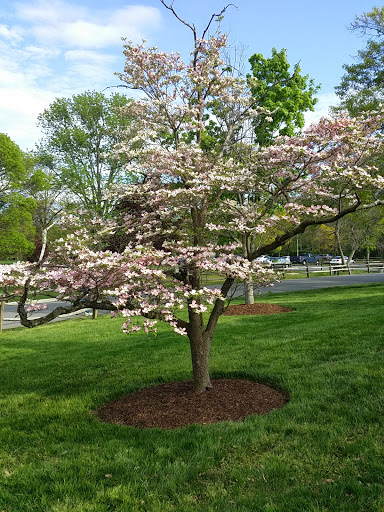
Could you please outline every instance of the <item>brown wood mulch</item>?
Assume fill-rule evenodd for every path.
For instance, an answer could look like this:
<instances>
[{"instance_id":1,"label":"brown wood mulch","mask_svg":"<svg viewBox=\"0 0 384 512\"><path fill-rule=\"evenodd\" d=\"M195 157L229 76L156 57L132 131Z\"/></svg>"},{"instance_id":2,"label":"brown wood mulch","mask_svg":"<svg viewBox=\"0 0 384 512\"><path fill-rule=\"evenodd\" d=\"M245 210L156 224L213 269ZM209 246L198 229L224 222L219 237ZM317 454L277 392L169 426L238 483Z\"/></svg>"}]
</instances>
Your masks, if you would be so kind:
<instances>
[{"instance_id":1,"label":"brown wood mulch","mask_svg":"<svg viewBox=\"0 0 384 512\"><path fill-rule=\"evenodd\" d=\"M281 313L294 311L293 309L288 307L282 306L278 304L266 303L257 303L253 304L246 304L232 305L228 306L223 315L264 315Z\"/></svg>"},{"instance_id":2,"label":"brown wood mulch","mask_svg":"<svg viewBox=\"0 0 384 512\"><path fill-rule=\"evenodd\" d=\"M213 388L208 391L198 394L193 393L193 381L185 381L166 383L140 390L122 397L99 408L95 414L101 421L118 424L128 425L139 428L154 428L173 429L192 424L207 424L222 421L239 421L252 414L264 414L276 409L283 408L290 399L286 394L271 387L248 379L219 379L212 380ZM225 314L232 315L270 314L292 311L293 310L279 305L258 303L251 305L233 305L228 307Z\"/></svg>"}]
</instances>

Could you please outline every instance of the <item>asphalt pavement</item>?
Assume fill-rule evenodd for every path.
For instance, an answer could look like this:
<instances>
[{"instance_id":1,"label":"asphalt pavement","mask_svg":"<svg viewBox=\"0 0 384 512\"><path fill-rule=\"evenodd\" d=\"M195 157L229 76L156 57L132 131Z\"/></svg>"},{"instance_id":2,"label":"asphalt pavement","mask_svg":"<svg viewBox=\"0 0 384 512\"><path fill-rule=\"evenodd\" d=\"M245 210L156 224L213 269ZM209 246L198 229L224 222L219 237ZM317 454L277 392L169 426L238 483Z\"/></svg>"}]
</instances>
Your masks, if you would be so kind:
<instances>
[{"instance_id":1,"label":"asphalt pavement","mask_svg":"<svg viewBox=\"0 0 384 512\"><path fill-rule=\"evenodd\" d=\"M18 314L17 313L17 305L14 301L9 303L5 304L5 307L3 323L3 329L12 328L21 326ZM47 309L38 312L34 312L30 314L29 318L32 319L44 316L50 312L54 309L59 306L68 306L70 303L63 301L58 301L54 299L50 299L46 300L40 300L35 302L40 303L47 304ZM87 309L83 309L78 311L60 316L53 320L53 322L61 321L82 316L87 316L92 314L92 310Z\"/></svg>"},{"instance_id":2,"label":"asphalt pavement","mask_svg":"<svg viewBox=\"0 0 384 512\"><path fill-rule=\"evenodd\" d=\"M384 273L373 273L349 275L338 275L317 277L283 280L275 284L271 287L267 287L256 289L260 294L290 292L304 290L312 290L331 287L348 286L358 285L372 283L384 283ZM5 317L3 323L3 329L18 327L21 325L16 311L17 307L16 303L9 303L5 305ZM69 305L65 302L60 302L50 298L48 301L40 301L48 304L48 309L43 311L33 313L30 318L35 318L46 314L57 306L62 305ZM84 309L79 311L58 317L53 321L60 321L68 319L87 315L91 315L92 311L88 309ZM239 286L235 295L239 296L243 294L242 286ZM107 311L100 311L99 314L108 313Z\"/></svg>"},{"instance_id":3,"label":"asphalt pavement","mask_svg":"<svg viewBox=\"0 0 384 512\"><path fill-rule=\"evenodd\" d=\"M273 287L269 287L261 288L259 291L263 294L271 292L275 293L295 291L306 290L312 290L331 287L344 286L349 286L372 283L384 283L384 273L367 273L369 274L341 275L327 276L306 278L282 280L281 282L275 283Z\"/></svg>"}]
</instances>

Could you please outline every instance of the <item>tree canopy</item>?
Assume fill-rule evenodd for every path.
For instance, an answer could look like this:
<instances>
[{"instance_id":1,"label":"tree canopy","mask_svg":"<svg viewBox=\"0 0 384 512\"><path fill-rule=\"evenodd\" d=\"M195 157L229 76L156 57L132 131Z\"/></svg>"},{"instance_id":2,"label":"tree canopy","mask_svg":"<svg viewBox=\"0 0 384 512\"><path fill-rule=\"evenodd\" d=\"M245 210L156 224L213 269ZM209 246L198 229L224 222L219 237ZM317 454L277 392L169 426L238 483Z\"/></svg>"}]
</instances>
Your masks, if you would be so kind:
<instances>
[{"instance_id":1,"label":"tree canopy","mask_svg":"<svg viewBox=\"0 0 384 512\"><path fill-rule=\"evenodd\" d=\"M11 140L9 136L3 133L0 133L0 201L3 201L6 196L15 191L25 177L26 171L22 152L18 146Z\"/></svg>"},{"instance_id":2,"label":"tree canopy","mask_svg":"<svg viewBox=\"0 0 384 512\"><path fill-rule=\"evenodd\" d=\"M342 101L336 110L344 109L348 111L351 115L355 115L365 110L372 110L377 108L382 102L384 97L384 7L374 7L371 11L356 16L354 22L351 24L350 29L366 38L366 47L358 51L355 64L346 64L343 66L345 73L342 78L340 85L336 87L336 92Z\"/></svg>"},{"instance_id":3,"label":"tree canopy","mask_svg":"<svg viewBox=\"0 0 384 512\"><path fill-rule=\"evenodd\" d=\"M12 141L8 135L0 132L0 258L24 257L32 252L34 246L33 241L34 229L32 221L32 212L35 205L34 201L26 197L22 194L23 184L26 177L26 172L24 154L16 144Z\"/></svg>"},{"instance_id":4,"label":"tree canopy","mask_svg":"<svg viewBox=\"0 0 384 512\"><path fill-rule=\"evenodd\" d=\"M130 123L130 119L120 116L119 111L128 101L126 96L115 93L109 96L103 93L94 91L89 91L67 98L58 98L39 116L39 124L43 131L44 136L40 149L56 158L56 167L61 182L73 195L83 208L93 213L107 218L114 206L103 197L109 187L117 182L124 182L127 178L124 169L124 161L111 154L115 144L121 140L123 132Z\"/></svg>"},{"instance_id":5,"label":"tree canopy","mask_svg":"<svg viewBox=\"0 0 384 512\"><path fill-rule=\"evenodd\" d=\"M35 230L32 219L32 215L35 205L34 201L20 195L16 195L10 199L7 204L0 210L0 258L5 259L17 257L21 259L31 254L35 247L33 241Z\"/></svg>"},{"instance_id":6,"label":"tree canopy","mask_svg":"<svg viewBox=\"0 0 384 512\"><path fill-rule=\"evenodd\" d=\"M70 209L71 205L68 201L68 191L55 171L53 158L45 153L31 152L25 155L26 165L28 175L24 183L23 188L24 193L35 202L35 207L32 213L33 221L36 229L35 246L35 251L32 257L36 260L41 259L45 253L49 239L49 235L53 230L61 213L65 208Z\"/></svg>"},{"instance_id":7,"label":"tree canopy","mask_svg":"<svg viewBox=\"0 0 384 512\"><path fill-rule=\"evenodd\" d=\"M283 135L292 136L305 126L304 112L313 111L317 100L314 96L319 88L309 76L300 74L301 70L297 63L291 73L285 48L279 52L273 47L271 58L264 58L262 54L256 53L250 57L249 61L251 65L252 76L258 80L251 88L251 93L257 100L257 104L266 108L270 111L268 118L259 117L253 121L256 138L256 142L263 146L271 145L276 135Z\"/></svg>"}]
</instances>

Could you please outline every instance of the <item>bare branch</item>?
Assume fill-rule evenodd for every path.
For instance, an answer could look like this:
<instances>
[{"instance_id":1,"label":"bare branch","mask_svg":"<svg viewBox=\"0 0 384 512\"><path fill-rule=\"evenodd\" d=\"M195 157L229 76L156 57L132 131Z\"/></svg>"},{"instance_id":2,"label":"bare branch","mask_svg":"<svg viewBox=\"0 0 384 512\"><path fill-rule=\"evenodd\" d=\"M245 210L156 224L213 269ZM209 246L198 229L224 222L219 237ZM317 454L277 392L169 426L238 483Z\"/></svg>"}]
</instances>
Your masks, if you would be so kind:
<instances>
[{"instance_id":1,"label":"bare branch","mask_svg":"<svg viewBox=\"0 0 384 512\"><path fill-rule=\"evenodd\" d=\"M232 6L238 9L236 5L234 4L229 4L223 8L219 14L212 14L211 18L203 32L202 37L202 39L204 39L206 34L208 31L212 22L215 18L219 20L224 14L229 7Z\"/></svg>"},{"instance_id":2,"label":"bare branch","mask_svg":"<svg viewBox=\"0 0 384 512\"><path fill-rule=\"evenodd\" d=\"M197 39L196 28L194 24L190 24L181 18L176 12L173 7L174 0L168 5L165 2L165 0L160 0L163 5L169 10L170 10L177 19L183 24L192 30L194 37L195 43Z\"/></svg>"},{"instance_id":3,"label":"bare branch","mask_svg":"<svg viewBox=\"0 0 384 512\"><path fill-rule=\"evenodd\" d=\"M187 22L178 15L173 6L174 0L168 5L164 0L159 0L167 9L171 11L176 18L183 24L192 30L194 37L195 43L197 39L197 35L196 26ZM219 21L229 7L232 6L237 9L236 5L231 3L224 7L218 14L216 13L212 14L210 19L202 34L201 38L204 39L212 23L215 19Z\"/></svg>"}]
</instances>

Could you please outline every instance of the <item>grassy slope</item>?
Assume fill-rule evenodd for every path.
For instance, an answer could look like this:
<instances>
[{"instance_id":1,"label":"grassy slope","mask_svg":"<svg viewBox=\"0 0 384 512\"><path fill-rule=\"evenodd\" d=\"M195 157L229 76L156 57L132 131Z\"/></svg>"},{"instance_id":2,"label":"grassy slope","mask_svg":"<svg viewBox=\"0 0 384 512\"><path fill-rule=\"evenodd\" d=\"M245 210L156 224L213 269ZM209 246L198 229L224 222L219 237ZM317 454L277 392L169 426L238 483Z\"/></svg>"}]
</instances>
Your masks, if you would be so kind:
<instances>
[{"instance_id":1,"label":"grassy slope","mask_svg":"<svg viewBox=\"0 0 384 512\"><path fill-rule=\"evenodd\" d=\"M384 448L383 425L384 399L384 285L371 285L267 296L259 299L295 307L294 313L261 317L222 317L216 334L212 352L212 372L214 376L246 376L279 386L290 393L291 401L285 409L262 416L253 416L240 423L223 422L215 425L186 427L175 431L140 430L125 426L101 424L90 412L103 403L130 391L162 381L190 378L188 342L163 326L157 336L125 335L118 328L122 320L103 317L95 321L84 319L53 324L30 330L5 331L0 337L0 510L7 512L67 511L96 512L240 511L293 512L363 512L384 510Z\"/></svg>"}]
</instances>

